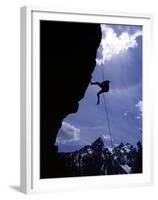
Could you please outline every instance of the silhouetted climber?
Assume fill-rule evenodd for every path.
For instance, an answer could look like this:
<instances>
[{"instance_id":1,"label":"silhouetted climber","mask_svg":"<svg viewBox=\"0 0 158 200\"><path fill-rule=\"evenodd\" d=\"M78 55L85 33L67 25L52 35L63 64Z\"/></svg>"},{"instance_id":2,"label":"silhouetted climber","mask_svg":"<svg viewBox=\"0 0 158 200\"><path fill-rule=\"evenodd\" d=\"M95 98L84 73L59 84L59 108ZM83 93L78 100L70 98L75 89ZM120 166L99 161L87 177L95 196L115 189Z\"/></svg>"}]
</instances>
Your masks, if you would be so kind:
<instances>
[{"instance_id":1,"label":"silhouetted climber","mask_svg":"<svg viewBox=\"0 0 158 200\"><path fill-rule=\"evenodd\" d=\"M105 93L103 92L108 92L109 90L109 85L110 81L108 80L104 81L102 83L96 82L94 82L91 81L91 83L90 81L91 85L97 85L102 89L97 93L97 97L98 99L97 104L101 103L100 102L100 94Z\"/></svg>"}]
</instances>

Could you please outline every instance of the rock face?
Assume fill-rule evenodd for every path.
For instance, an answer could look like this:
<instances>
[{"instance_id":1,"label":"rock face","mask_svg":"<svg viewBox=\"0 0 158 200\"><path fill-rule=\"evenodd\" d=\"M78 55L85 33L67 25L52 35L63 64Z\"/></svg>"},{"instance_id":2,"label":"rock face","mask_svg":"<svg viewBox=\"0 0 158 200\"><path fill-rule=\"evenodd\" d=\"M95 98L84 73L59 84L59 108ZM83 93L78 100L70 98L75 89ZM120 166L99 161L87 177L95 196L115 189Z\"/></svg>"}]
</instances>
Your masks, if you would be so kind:
<instances>
[{"instance_id":1,"label":"rock face","mask_svg":"<svg viewBox=\"0 0 158 200\"><path fill-rule=\"evenodd\" d=\"M45 21L41 21L40 24L40 170L41 178L48 178L52 176L52 169L56 170L56 174L59 169L54 163L58 160L55 155L56 147L54 146L58 131L60 128L63 120L68 114L76 112L78 109L78 102L83 98L90 81L92 73L95 67L96 52L101 40L101 30L99 24L75 23Z\"/></svg>"},{"instance_id":2,"label":"rock face","mask_svg":"<svg viewBox=\"0 0 158 200\"><path fill-rule=\"evenodd\" d=\"M138 173L142 173L142 149L140 141L138 144L138 148L133 147L133 145L129 144L130 143L124 144L122 143L112 149L105 148L103 142L101 138L98 138L97 140L90 145L88 145L84 147L77 151L70 153L59 153L59 158L63 161L64 171L64 177L83 176L107 175L121 174Z\"/></svg>"}]
</instances>

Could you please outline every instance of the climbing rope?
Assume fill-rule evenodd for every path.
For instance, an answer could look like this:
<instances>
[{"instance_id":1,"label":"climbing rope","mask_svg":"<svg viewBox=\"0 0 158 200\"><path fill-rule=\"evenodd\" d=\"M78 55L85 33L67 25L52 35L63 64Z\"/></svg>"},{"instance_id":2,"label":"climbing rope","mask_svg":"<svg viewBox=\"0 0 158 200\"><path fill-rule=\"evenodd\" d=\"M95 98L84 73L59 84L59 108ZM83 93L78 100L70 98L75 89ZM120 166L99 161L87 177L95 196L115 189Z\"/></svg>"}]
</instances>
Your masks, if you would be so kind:
<instances>
[{"instance_id":1,"label":"climbing rope","mask_svg":"<svg viewBox=\"0 0 158 200\"><path fill-rule=\"evenodd\" d=\"M112 137L111 129L109 116L107 106L106 97L105 99L105 95L103 92L103 99L105 111L107 122L108 127L108 131L110 138L111 148L113 148L113 144ZM102 81L104 81L104 76L103 63L102 66Z\"/></svg>"}]
</instances>

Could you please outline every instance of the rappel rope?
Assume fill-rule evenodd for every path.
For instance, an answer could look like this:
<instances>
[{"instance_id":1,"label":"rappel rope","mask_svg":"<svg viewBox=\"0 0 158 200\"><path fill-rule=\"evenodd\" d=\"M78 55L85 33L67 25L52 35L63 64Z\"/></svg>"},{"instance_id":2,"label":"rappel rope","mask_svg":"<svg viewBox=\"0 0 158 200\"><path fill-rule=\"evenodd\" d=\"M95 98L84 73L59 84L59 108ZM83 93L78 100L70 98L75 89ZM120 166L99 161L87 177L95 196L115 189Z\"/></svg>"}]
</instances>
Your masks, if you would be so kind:
<instances>
[{"instance_id":1,"label":"rappel rope","mask_svg":"<svg viewBox=\"0 0 158 200\"><path fill-rule=\"evenodd\" d=\"M103 92L103 99L105 111L107 122L108 127L108 131L110 138L111 148L113 148L113 144L111 130L110 122L109 117L107 106L106 97L105 99L105 95ZM103 63L102 66L102 81L104 81L104 76Z\"/></svg>"}]
</instances>

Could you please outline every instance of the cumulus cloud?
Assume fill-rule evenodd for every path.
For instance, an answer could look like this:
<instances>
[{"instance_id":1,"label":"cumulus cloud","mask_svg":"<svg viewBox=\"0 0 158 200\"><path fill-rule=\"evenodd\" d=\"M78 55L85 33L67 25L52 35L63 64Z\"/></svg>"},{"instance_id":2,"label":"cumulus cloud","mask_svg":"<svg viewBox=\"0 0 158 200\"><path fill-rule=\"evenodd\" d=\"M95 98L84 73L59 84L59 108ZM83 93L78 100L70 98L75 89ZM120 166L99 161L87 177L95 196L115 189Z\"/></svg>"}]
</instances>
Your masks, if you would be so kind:
<instances>
[{"instance_id":1,"label":"cumulus cloud","mask_svg":"<svg viewBox=\"0 0 158 200\"><path fill-rule=\"evenodd\" d=\"M78 141L80 138L80 129L66 122L62 122L62 126L59 131L58 134L56 141L59 145L60 142L60 144L64 144L70 142Z\"/></svg>"},{"instance_id":2,"label":"cumulus cloud","mask_svg":"<svg viewBox=\"0 0 158 200\"><path fill-rule=\"evenodd\" d=\"M141 30L137 30L133 33L123 32L118 36L112 27L108 26L109 25L102 24L101 26L102 34L102 38L98 51L99 56L97 57L96 61L98 65L104 64L105 62L110 60L114 55L117 55L122 52L126 51L130 48L134 48L138 45L136 39L138 37L142 35L142 31Z\"/></svg>"}]
</instances>

